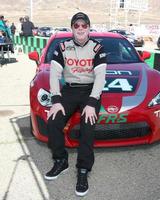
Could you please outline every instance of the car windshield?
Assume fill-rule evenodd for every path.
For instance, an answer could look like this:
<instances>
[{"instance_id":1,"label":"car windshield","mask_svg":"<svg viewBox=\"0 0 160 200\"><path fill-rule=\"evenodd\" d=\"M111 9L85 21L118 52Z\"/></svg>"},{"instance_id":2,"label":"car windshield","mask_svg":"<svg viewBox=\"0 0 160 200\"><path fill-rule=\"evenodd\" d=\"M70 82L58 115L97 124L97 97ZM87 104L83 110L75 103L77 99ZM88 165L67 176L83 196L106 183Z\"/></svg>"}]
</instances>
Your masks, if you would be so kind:
<instances>
[{"instance_id":1,"label":"car windshield","mask_svg":"<svg viewBox=\"0 0 160 200\"><path fill-rule=\"evenodd\" d=\"M93 38L97 40L102 44L103 44L107 57L107 64L114 64L131 63L135 63L142 62L139 58L134 47L126 40L122 38L118 38L102 37L95 37ZM60 39L54 39L50 45L47 51L45 58L45 63L50 63L52 59L53 53L55 49L59 42L61 42L69 38L62 38L64 39L58 38Z\"/></svg>"}]
</instances>

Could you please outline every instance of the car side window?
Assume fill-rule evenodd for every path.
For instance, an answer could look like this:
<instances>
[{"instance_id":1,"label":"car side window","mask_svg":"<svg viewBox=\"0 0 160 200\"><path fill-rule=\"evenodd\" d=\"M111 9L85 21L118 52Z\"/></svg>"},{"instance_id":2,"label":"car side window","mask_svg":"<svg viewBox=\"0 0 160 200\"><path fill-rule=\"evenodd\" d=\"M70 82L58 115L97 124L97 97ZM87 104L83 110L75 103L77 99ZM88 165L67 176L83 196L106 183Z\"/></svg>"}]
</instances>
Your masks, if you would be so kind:
<instances>
[{"instance_id":1,"label":"car side window","mask_svg":"<svg viewBox=\"0 0 160 200\"><path fill-rule=\"evenodd\" d=\"M127 46L121 46L122 57L122 61L127 62L133 62L135 60L136 62L137 57L135 53L134 51L133 53L133 49L129 46L125 45Z\"/></svg>"}]
</instances>

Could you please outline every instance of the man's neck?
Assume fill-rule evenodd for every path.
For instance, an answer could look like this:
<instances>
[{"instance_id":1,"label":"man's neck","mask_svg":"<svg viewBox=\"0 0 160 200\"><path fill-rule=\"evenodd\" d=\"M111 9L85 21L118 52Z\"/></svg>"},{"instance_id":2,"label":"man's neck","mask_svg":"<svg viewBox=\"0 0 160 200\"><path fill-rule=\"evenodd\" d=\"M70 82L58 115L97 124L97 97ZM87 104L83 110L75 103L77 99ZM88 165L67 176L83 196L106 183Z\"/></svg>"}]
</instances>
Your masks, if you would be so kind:
<instances>
[{"instance_id":1,"label":"man's neck","mask_svg":"<svg viewBox=\"0 0 160 200\"><path fill-rule=\"evenodd\" d=\"M73 39L76 44L76 45L83 46L84 46L88 43L89 37L85 39L86 40L81 41L74 39L76 38Z\"/></svg>"}]
</instances>

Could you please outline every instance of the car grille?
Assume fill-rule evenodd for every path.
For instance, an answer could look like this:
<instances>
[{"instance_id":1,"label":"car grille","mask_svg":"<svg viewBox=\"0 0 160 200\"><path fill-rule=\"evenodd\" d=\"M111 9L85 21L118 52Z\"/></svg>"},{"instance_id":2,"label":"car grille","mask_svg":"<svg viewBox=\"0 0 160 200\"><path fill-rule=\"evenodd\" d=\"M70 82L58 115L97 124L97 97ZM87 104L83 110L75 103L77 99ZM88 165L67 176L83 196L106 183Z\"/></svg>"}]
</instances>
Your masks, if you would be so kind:
<instances>
[{"instance_id":1,"label":"car grille","mask_svg":"<svg viewBox=\"0 0 160 200\"><path fill-rule=\"evenodd\" d=\"M150 134L151 130L149 126L146 122L138 122L136 123L118 124L96 124L95 131L95 139L98 140L107 140L126 139L138 137L142 137ZM36 116L37 121L38 125L38 128L41 134L45 136L48 136L47 127L47 125L43 119L42 119L38 116ZM70 137L70 139L78 140L79 136L79 133L80 125L78 124L79 125L75 125L73 129L71 131L69 135Z\"/></svg>"},{"instance_id":2,"label":"car grille","mask_svg":"<svg viewBox=\"0 0 160 200\"><path fill-rule=\"evenodd\" d=\"M147 123L145 122L137 122L137 123L119 124L97 124L95 128L95 139L98 140L111 140L122 139L126 139L138 137L142 137L147 135L150 134L151 130ZM71 130L70 134L70 138L73 139L77 140L79 137L79 130L80 126L78 125L77 125Z\"/></svg>"}]
</instances>

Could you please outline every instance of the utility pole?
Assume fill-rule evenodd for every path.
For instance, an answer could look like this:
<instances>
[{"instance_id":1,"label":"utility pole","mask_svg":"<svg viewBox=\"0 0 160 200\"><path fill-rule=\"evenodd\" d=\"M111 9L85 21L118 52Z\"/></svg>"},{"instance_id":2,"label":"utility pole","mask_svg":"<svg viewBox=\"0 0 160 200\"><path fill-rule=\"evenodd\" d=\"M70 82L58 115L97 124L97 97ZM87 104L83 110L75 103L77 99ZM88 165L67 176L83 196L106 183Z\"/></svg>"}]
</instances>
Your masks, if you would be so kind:
<instances>
[{"instance_id":1,"label":"utility pole","mask_svg":"<svg viewBox=\"0 0 160 200\"><path fill-rule=\"evenodd\" d=\"M30 3L29 8L29 15L31 22L33 19L33 0L29 0L29 5Z\"/></svg>"}]
</instances>

